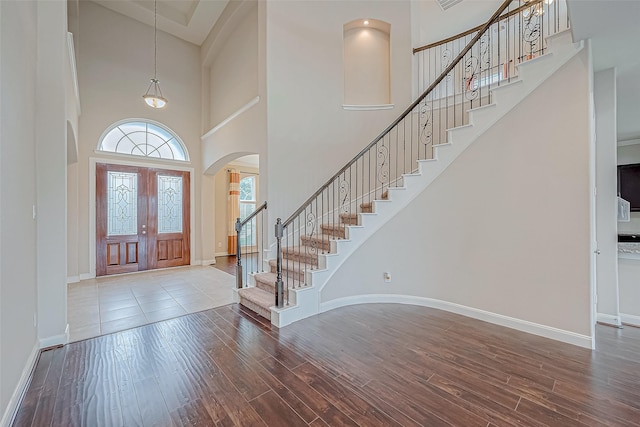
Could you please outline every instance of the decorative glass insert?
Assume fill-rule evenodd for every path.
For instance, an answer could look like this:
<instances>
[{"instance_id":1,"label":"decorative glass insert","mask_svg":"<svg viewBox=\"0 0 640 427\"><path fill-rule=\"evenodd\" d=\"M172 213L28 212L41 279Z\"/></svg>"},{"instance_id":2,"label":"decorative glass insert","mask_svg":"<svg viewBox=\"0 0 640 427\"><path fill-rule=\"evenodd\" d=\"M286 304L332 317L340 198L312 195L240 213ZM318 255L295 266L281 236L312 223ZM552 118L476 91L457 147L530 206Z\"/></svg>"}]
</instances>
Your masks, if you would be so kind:
<instances>
[{"instance_id":1,"label":"decorative glass insert","mask_svg":"<svg viewBox=\"0 0 640 427\"><path fill-rule=\"evenodd\" d=\"M118 123L103 134L98 150L103 151L145 157L185 161L189 160L187 151L181 140L171 131L167 128L159 124L148 121L136 120L138 121L127 121Z\"/></svg>"},{"instance_id":2,"label":"decorative glass insert","mask_svg":"<svg viewBox=\"0 0 640 427\"><path fill-rule=\"evenodd\" d=\"M178 233L182 232L183 218L182 212L183 178L179 176L174 176L158 175L158 233Z\"/></svg>"},{"instance_id":3,"label":"decorative glass insert","mask_svg":"<svg viewBox=\"0 0 640 427\"><path fill-rule=\"evenodd\" d=\"M240 194L239 198L240 200L240 218L243 220L256 210L256 176L248 176L241 179L239 184ZM256 244L256 225L254 219L250 223L246 224L240 236L240 244L244 246L248 244L252 246Z\"/></svg>"},{"instance_id":4,"label":"decorative glass insert","mask_svg":"<svg viewBox=\"0 0 640 427\"><path fill-rule=\"evenodd\" d=\"M239 185L240 189L240 195L239 197L241 201L251 201L256 202L255 176L249 176L242 179L241 180Z\"/></svg>"},{"instance_id":5,"label":"decorative glass insert","mask_svg":"<svg viewBox=\"0 0 640 427\"><path fill-rule=\"evenodd\" d=\"M107 196L108 200L107 217L107 236L130 235L137 235L137 185L138 177L137 173L132 173L109 171L107 173Z\"/></svg>"}]
</instances>

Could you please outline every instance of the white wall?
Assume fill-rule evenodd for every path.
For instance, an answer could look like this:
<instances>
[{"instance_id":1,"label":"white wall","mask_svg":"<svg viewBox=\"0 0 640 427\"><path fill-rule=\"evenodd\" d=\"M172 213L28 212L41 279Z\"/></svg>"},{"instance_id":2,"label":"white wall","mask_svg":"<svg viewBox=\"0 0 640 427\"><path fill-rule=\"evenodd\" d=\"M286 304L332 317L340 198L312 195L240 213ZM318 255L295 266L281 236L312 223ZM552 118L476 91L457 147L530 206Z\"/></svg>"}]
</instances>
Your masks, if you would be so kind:
<instances>
[{"instance_id":1,"label":"white wall","mask_svg":"<svg viewBox=\"0 0 640 427\"><path fill-rule=\"evenodd\" d=\"M620 324L618 305L618 256L617 233L617 155L616 150L617 146L616 107L616 69L608 69L594 74L594 99L596 114L596 185L597 189L596 206L596 236L599 253L596 258L597 312L599 321L616 325Z\"/></svg>"},{"instance_id":2,"label":"white wall","mask_svg":"<svg viewBox=\"0 0 640 427\"><path fill-rule=\"evenodd\" d=\"M209 128L218 124L258 95L258 7L257 2L253 2L252 7L243 12L243 16L237 16L237 22L224 44L220 46L213 59L209 68L210 88L210 115Z\"/></svg>"},{"instance_id":3,"label":"white wall","mask_svg":"<svg viewBox=\"0 0 640 427\"><path fill-rule=\"evenodd\" d=\"M229 162L241 156L249 154L259 154L261 159L266 159L266 128L265 43L265 2L248 1L229 3L202 46L203 94L210 94L203 98L203 119L204 127L202 141L203 150L202 163L208 174L214 175ZM266 174L266 163L261 162L261 173ZM266 187L261 192L266 196Z\"/></svg>"},{"instance_id":4,"label":"white wall","mask_svg":"<svg viewBox=\"0 0 640 427\"><path fill-rule=\"evenodd\" d=\"M380 294L396 294L435 299L566 331L584 337L591 337L590 228L590 134L588 55L584 50L544 83L475 142L416 199L363 245L337 272L321 293L322 303L355 295ZM532 127L531 112L545 111L544 117ZM392 272L392 284L384 284L384 271Z\"/></svg>"},{"instance_id":5,"label":"white wall","mask_svg":"<svg viewBox=\"0 0 640 427\"><path fill-rule=\"evenodd\" d=\"M114 157L94 152L103 131L114 122L128 118L145 118L163 123L175 132L183 141L187 147L195 173L191 180L195 186L195 196L191 208L195 213L195 224L191 225L195 233L195 251L191 254L192 262L213 258L212 254L204 254L202 238L214 225L202 223L201 196L206 195L201 189L201 176L200 123L201 117L200 68L199 47L163 32L158 31L158 76L163 93L170 102L164 110L155 110L145 105L142 99L153 73L153 28L90 2L80 2L80 29L78 55L77 59L82 110L78 142L79 148L78 177L78 227L78 264L81 277L91 276L90 238L94 231L90 226L89 187L90 178L89 157L106 159ZM133 159L144 162L143 157Z\"/></svg>"},{"instance_id":6,"label":"white wall","mask_svg":"<svg viewBox=\"0 0 640 427\"><path fill-rule=\"evenodd\" d=\"M411 29L410 3L406 1L353 1L345 2L323 1L278 1L267 3L266 17L267 29L268 133L268 179L269 223L274 224L276 217L287 217L337 171L368 144L410 104L411 72ZM364 17L381 20L390 24L391 78L391 102L397 106L391 110L369 111L344 111L343 25ZM263 159L261 155L261 176L265 176L262 170Z\"/></svg>"},{"instance_id":7,"label":"white wall","mask_svg":"<svg viewBox=\"0 0 640 427\"><path fill-rule=\"evenodd\" d=\"M66 172L67 160L67 128L68 116L66 83L69 69L67 39L67 11L65 2L38 2L38 49L37 100L46 99L46 103L36 102L36 112L38 120L36 131L37 200L36 205L37 212L38 308L38 329L40 345L44 347L66 343L67 338L66 334L67 230ZM69 121L75 122L77 115Z\"/></svg>"},{"instance_id":8,"label":"white wall","mask_svg":"<svg viewBox=\"0 0 640 427\"><path fill-rule=\"evenodd\" d=\"M37 19L37 2L1 1L0 6L0 252L0 416L8 417L12 409L9 405L30 355L37 344L37 331L33 318L37 311L36 223L32 218L32 207L36 202L36 172L35 159L36 133Z\"/></svg>"}]
</instances>

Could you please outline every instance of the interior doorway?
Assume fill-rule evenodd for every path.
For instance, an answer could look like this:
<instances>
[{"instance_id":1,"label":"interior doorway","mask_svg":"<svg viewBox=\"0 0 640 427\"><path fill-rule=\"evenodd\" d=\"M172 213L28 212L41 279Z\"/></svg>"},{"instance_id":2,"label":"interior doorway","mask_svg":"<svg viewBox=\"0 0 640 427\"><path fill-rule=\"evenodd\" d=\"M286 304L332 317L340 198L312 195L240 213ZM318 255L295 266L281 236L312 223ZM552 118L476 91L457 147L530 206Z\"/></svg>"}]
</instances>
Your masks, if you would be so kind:
<instances>
[{"instance_id":1,"label":"interior doorway","mask_svg":"<svg viewBox=\"0 0 640 427\"><path fill-rule=\"evenodd\" d=\"M114 274L186 265L190 265L190 172L136 166L96 163L96 277Z\"/></svg>"}]
</instances>

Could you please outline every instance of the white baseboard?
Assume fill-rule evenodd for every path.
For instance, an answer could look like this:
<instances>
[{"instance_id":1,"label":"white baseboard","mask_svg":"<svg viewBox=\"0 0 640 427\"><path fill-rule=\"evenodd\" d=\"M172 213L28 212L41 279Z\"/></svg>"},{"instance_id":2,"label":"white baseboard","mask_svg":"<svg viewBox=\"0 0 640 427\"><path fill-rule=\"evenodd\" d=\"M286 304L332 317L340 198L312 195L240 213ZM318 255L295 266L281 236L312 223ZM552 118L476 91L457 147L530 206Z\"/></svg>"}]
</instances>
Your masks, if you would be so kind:
<instances>
[{"instance_id":1,"label":"white baseboard","mask_svg":"<svg viewBox=\"0 0 640 427\"><path fill-rule=\"evenodd\" d=\"M96 277L95 274L96 273L83 273L79 275L79 277L80 281L85 280L93 279Z\"/></svg>"},{"instance_id":2,"label":"white baseboard","mask_svg":"<svg viewBox=\"0 0 640 427\"><path fill-rule=\"evenodd\" d=\"M40 351L39 343L36 342L28 358L17 385L16 386L7 406L0 422L0 427L8 427L13 420L16 411L24 393L25 393L30 381L31 375L37 362Z\"/></svg>"},{"instance_id":3,"label":"white baseboard","mask_svg":"<svg viewBox=\"0 0 640 427\"><path fill-rule=\"evenodd\" d=\"M634 315L625 314L621 313L620 315L622 323L640 327L640 316Z\"/></svg>"},{"instance_id":4,"label":"white baseboard","mask_svg":"<svg viewBox=\"0 0 640 427\"><path fill-rule=\"evenodd\" d=\"M39 340L39 344L41 349L67 344L69 341L69 324L67 324L65 330L64 334L61 334L49 337L43 338Z\"/></svg>"},{"instance_id":5,"label":"white baseboard","mask_svg":"<svg viewBox=\"0 0 640 427\"><path fill-rule=\"evenodd\" d=\"M221 256L229 256L229 254L226 250L225 252L217 252L213 255L216 257Z\"/></svg>"},{"instance_id":6,"label":"white baseboard","mask_svg":"<svg viewBox=\"0 0 640 427\"><path fill-rule=\"evenodd\" d=\"M80 280L80 276L68 276L67 279L67 284L78 283Z\"/></svg>"},{"instance_id":7,"label":"white baseboard","mask_svg":"<svg viewBox=\"0 0 640 427\"><path fill-rule=\"evenodd\" d=\"M610 315L608 314L598 313L597 312L596 317L597 322L609 325L616 326L620 326L621 324L621 320L619 316Z\"/></svg>"},{"instance_id":8,"label":"white baseboard","mask_svg":"<svg viewBox=\"0 0 640 427\"><path fill-rule=\"evenodd\" d=\"M208 266L216 263L215 258L214 259L206 260L201 261L201 265L206 266Z\"/></svg>"},{"instance_id":9,"label":"white baseboard","mask_svg":"<svg viewBox=\"0 0 640 427\"><path fill-rule=\"evenodd\" d=\"M385 294L371 294L346 297L321 303L319 312L325 312L339 307L358 304L373 303L392 303L416 305L439 309L450 312L529 333L590 349L594 347L592 337L531 322L494 313L449 302L428 298L405 295Z\"/></svg>"}]
</instances>

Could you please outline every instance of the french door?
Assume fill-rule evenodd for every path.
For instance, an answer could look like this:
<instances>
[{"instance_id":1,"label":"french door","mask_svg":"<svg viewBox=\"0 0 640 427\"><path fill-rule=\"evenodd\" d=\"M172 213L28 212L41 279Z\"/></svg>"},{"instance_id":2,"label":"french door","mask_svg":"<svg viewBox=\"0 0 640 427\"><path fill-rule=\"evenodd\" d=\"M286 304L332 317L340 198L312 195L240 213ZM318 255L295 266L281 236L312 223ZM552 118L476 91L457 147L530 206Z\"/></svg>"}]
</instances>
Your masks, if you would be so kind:
<instances>
[{"instance_id":1,"label":"french door","mask_svg":"<svg viewBox=\"0 0 640 427\"><path fill-rule=\"evenodd\" d=\"M190 172L97 163L96 168L96 276L177 266L190 264Z\"/></svg>"}]
</instances>

